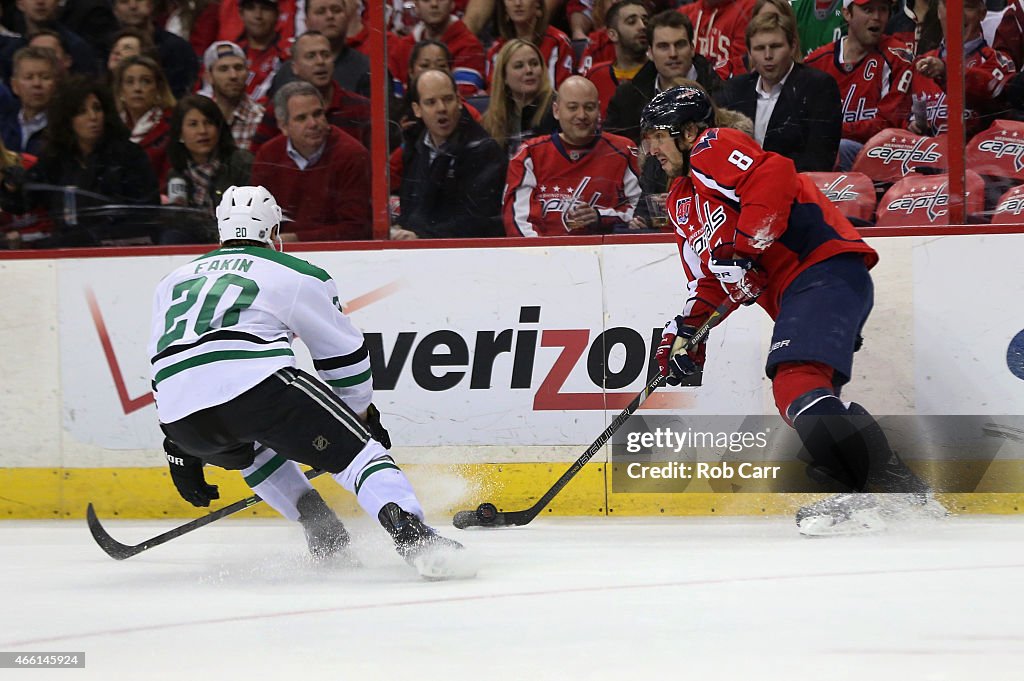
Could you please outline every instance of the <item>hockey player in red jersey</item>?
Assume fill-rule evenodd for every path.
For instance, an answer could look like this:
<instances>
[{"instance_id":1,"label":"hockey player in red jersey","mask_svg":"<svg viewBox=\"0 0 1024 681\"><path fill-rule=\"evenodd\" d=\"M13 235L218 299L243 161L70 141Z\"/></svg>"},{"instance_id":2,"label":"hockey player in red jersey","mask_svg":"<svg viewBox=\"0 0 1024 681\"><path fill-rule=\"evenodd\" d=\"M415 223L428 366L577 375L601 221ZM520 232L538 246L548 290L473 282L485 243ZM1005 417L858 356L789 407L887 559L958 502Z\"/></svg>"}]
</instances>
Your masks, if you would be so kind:
<instances>
[{"instance_id":1,"label":"hockey player in red jersey","mask_svg":"<svg viewBox=\"0 0 1024 681\"><path fill-rule=\"evenodd\" d=\"M503 207L505 227L508 236L550 236L606 232L630 224L640 193L637 149L630 140L613 134L598 132L599 102L597 88L582 76L571 76L559 88L553 111L560 124L560 130L550 135L531 139L524 144L509 163Z\"/></svg>"},{"instance_id":2,"label":"hockey player in red jersey","mask_svg":"<svg viewBox=\"0 0 1024 681\"><path fill-rule=\"evenodd\" d=\"M913 75L913 55L904 42L882 33L889 18L890 0L843 0L842 14L848 25L848 35L813 51L804 59L804 64L826 72L838 82L843 109L842 136L839 153L839 170L849 170L860 148L875 134L886 128L904 126L910 115L910 82Z\"/></svg>"},{"instance_id":3,"label":"hockey player in red jersey","mask_svg":"<svg viewBox=\"0 0 1024 681\"><path fill-rule=\"evenodd\" d=\"M656 357L670 385L701 370L704 363L705 342L687 352L678 351L680 339L688 339L727 298L738 305L758 303L775 322L766 369L780 414L800 435L810 478L847 491L797 511L797 522L802 534L819 535L874 531L884 528L883 511L895 505L938 508L928 488L891 451L879 426L862 406L839 400L840 389L851 378L853 354L860 345L860 333L873 304L873 287L869 271L879 258L844 217L787 158L761 149L752 138L736 130L715 127L716 110L702 90L684 86L661 92L645 107L641 120L645 148L673 179L666 208L675 230L688 290L681 313L667 323ZM864 491L897 493L880 506L878 498Z\"/></svg>"}]
</instances>

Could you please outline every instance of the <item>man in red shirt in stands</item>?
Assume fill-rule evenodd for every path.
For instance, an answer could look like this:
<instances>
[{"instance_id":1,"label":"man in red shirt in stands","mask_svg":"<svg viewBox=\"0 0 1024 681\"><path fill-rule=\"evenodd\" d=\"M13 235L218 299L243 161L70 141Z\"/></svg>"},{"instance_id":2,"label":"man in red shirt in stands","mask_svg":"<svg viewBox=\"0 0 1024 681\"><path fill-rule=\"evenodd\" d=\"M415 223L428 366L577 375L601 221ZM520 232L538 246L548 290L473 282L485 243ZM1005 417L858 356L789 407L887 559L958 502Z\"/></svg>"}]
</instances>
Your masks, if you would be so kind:
<instances>
[{"instance_id":1,"label":"man in red shirt in stands","mask_svg":"<svg viewBox=\"0 0 1024 681\"><path fill-rule=\"evenodd\" d=\"M696 53L709 60L720 77L724 79L746 72L743 62L743 58L747 51L746 38L746 30L751 18L755 0L697 0L681 7L677 10L690 17L694 28L694 45Z\"/></svg>"},{"instance_id":2,"label":"man in red shirt in stands","mask_svg":"<svg viewBox=\"0 0 1024 681\"><path fill-rule=\"evenodd\" d=\"M599 107L597 88L582 76L569 76L559 88L553 111L561 131L528 140L509 163L503 209L506 233L511 236L550 236L609 232L616 228L625 228L630 222L640 195L637 149L629 139L598 131Z\"/></svg>"},{"instance_id":3,"label":"man in red shirt in stands","mask_svg":"<svg viewBox=\"0 0 1024 681\"><path fill-rule=\"evenodd\" d=\"M965 110L964 115L967 134L972 135L986 128L1004 108L1003 91L1016 72L1013 61L1004 54L995 50L986 43L981 24L987 13L985 0L963 0L964 27L963 31ZM915 72L910 86L912 106L918 107L908 128L918 134L935 135L946 132L948 127L947 74L946 64L947 56L947 0L938 0L937 13L944 37L940 47L920 57L915 63Z\"/></svg>"},{"instance_id":4,"label":"man in red shirt in stands","mask_svg":"<svg viewBox=\"0 0 1024 681\"><path fill-rule=\"evenodd\" d=\"M614 95L619 84L630 81L647 62L648 39L646 31L649 15L646 5L642 0L624 0L613 5L608 12L606 19L609 39L614 46L615 54L614 61L601 62L588 67L588 71L581 71L598 89L601 106L602 119L607 112L608 104Z\"/></svg>"},{"instance_id":5,"label":"man in red shirt in stands","mask_svg":"<svg viewBox=\"0 0 1024 681\"><path fill-rule=\"evenodd\" d=\"M842 14L848 25L848 33L845 37L816 49L805 58L804 64L823 71L834 77L839 87L843 110L842 136L839 149L838 170L849 171L859 151L871 137L886 128L904 126L910 115L909 87L913 73L913 54L903 41L883 34L890 12L890 0L843 0Z\"/></svg>"},{"instance_id":6,"label":"man in red shirt in stands","mask_svg":"<svg viewBox=\"0 0 1024 681\"><path fill-rule=\"evenodd\" d=\"M255 156L251 181L271 191L289 219L281 238L285 241L353 240L372 238L370 195L369 154L365 147L344 132L328 123L323 99L318 89L308 82L298 81L283 86L274 97L275 110L281 112L280 125L283 133L263 146Z\"/></svg>"},{"instance_id":7,"label":"man in red shirt in stands","mask_svg":"<svg viewBox=\"0 0 1024 681\"><path fill-rule=\"evenodd\" d=\"M333 59L329 41L324 35L316 31L307 31L296 40L291 61L283 68L290 68L297 80L310 83L316 87L326 105L326 116L329 123L356 139L368 149L370 145L370 104L368 99L342 88L333 78ZM269 106L252 142L252 149L257 150L268 141L280 133L275 109Z\"/></svg>"},{"instance_id":8,"label":"man in red shirt in stands","mask_svg":"<svg viewBox=\"0 0 1024 681\"><path fill-rule=\"evenodd\" d=\"M477 95L485 90L484 76L485 70L484 49L478 38L468 30L464 23L452 14L454 4L453 0L414 0L420 21L409 34L389 44L389 61L392 73L402 84L408 81L409 58L415 43L425 39L438 40L447 46L452 56L452 73L459 87L459 94L465 97Z\"/></svg>"}]
</instances>

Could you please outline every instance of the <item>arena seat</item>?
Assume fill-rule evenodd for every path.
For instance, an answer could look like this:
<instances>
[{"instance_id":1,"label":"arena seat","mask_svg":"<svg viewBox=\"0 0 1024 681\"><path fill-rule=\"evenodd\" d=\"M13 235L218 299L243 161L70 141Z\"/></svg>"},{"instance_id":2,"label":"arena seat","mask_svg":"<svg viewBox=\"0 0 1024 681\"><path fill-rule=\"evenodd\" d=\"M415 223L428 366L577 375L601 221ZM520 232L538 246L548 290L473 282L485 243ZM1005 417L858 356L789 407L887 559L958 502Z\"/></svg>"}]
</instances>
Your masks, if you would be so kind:
<instances>
[{"instance_id":1,"label":"arena seat","mask_svg":"<svg viewBox=\"0 0 1024 681\"><path fill-rule=\"evenodd\" d=\"M981 175L1008 178L1018 181L1024 181L1024 122L1013 121L998 119L989 128L975 135L968 143L966 150L966 159L967 167Z\"/></svg>"},{"instance_id":2,"label":"arena seat","mask_svg":"<svg viewBox=\"0 0 1024 681\"><path fill-rule=\"evenodd\" d=\"M810 178L822 192L845 216L861 226L873 224L876 201L874 185L869 177L863 173L847 172L806 172L802 174Z\"/></svg>"},{"instance_id":3,"label":"arena seat","mask_svg":"<svg viewBox=\"0 0 1024 681\"><path fill-rule=\"evenodd\" d=\"M485 113L489 105L490 96L486 94L476 95L465 98L465 101L476 109L481 115Z\"/></svg>"},{"instance_id":4,"label":"arena seat","mask_svg":"<svg viewBox=\"0 0 1024 681\"><path fill-rule=\"evenodd\" d=\"M889 128L878 133L867 142L858 154L851 170L867 175L877 184L891 184L912 173L919 167L935 168L944 170L948 168L946 136L924 137L903 129Z\"/></svg>"},{"instance_id":5,"label":"arena seat","mask_svg":"<svg viewBox=\"0 0 1024 681\"><path fill-rule=\"evenodd\" d=\"M1024 224L1024 185L1019 185L1012 188L1005 192L998 201L991 222L994 224Z\"/></svg>"},{"instance_id":6,"label":"arena seat","mask_svg":"<svg viewBox=\"0 0 1024 681\"><path fill-rule=\"evenodd\" d=\"M877 226L913 226L944 225L948 220L948 174L921 175L917 174L907 176L894 184L884 195L877 208ZM978 222L984 211L984 182L978 173L967 169L966 186L967 184L966 210L968 222Z\"/></svg>"}]
</instances>

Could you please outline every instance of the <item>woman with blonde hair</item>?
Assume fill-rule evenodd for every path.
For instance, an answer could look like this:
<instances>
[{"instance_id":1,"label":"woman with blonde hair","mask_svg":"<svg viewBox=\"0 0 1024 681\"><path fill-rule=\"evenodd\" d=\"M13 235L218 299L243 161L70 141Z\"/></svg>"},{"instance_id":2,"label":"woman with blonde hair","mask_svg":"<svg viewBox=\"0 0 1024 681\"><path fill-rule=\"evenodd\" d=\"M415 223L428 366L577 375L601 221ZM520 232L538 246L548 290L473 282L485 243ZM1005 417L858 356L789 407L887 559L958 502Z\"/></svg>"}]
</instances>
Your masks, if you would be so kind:
<instances>
[{"instance_id":1,"label":"woman with blonde hair","mask_svg":"<svg viewBox=\"0 0 1024 681\"><path fill-rule=\"evenodd\" d=\"M512 39L503 46L497 58L490 102L481 124L494 139L507 150L511 158L524 140L555 131L557 126L551 108L554 91L543 64L541 52L534 44L522 39Z\"/></svg>"},{"instance_id":2,"label":"woman with blonde hair","mask_svg":"<svg viewBox=\"0 0 1024 681\"><path fill-rule=\"evenodd\" d=\"M113 92L121 119L130 131L130 140L141 147L146 153L161 185L165 182L168 166L166 151L170 128L169 119L176 103L163 70L158 63L148 56L129 56L120 62L114 72Z\"/></svg>"},{"instance_id":3,"label":"woman with blonde hair","mask_svg":"<svg viewBox=\"0 0 1024 681\"><path fill-rule=\"evenodd\" d=\"M504 45L514 39L524 40L538 47L550 81L556 90L564 79L575 73L575 54L571 42L565 33L549 24L550 12L544 0L495 0L495 20L498 36L485 57L487 83L491 84L497 71L497 59Z\"/></svg>"}]
</instances>

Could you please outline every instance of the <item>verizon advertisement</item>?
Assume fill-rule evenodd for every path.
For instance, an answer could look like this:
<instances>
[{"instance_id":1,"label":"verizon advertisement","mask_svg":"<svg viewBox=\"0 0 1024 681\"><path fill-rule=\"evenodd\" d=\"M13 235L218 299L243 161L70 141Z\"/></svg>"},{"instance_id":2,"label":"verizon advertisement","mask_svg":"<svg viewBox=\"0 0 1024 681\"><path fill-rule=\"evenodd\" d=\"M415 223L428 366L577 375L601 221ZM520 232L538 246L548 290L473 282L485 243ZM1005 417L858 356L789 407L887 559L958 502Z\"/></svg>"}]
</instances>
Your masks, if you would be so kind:
<instances>
[{"instance_id":1,"label":"verizon advertisement","mask_svg":"<svg viewBox=\"0 0 1024 681\"><path fill-rule=\"evenodd\" d=\"M673 244L634 244L620 246L362 251L299 254L332 273L351 319L364 331L374 373L375 398L395 442L407 446L588 444L645 384L662 323L682 307L685 285ZM60 368L64 429L74 440L107 449L150 449L160 447L146 351L153 289L161 277L190 256L58 261ZM769 385L762 375L770 325L763 312L752 308L732 318L710 336L707 371L720 377L701 388L665 388L651 397L644 408L654 413L736 414L773 413ZM308 355L297 341L300 367L313 371Z\"/></svg>"},{"instance_id":2,"label":"verizon advertisement","mask_svg":"<svg viewBox=\"0 0 1024 681\"><path fill-rule=\"evenodd\" d=\"M304 254L333 274L352 320L364 330L375 375L375 398L396 443L452 464L479 456L532 456L551 461L591 442L644 385L661 324L681 307L684 287L674 245L666 243L523 248L356 251ZM1006 255L1024 251L1024 234L874 238L882 260L875 270L875 310L864 331L865 347L856 357L852 384L842 393L882 417L899 414L977 416L1002 439L1024 440L1024 432L999 427L1000 415L1024 415L1024 285L1024 270ZM37 404L41 407L8 424L15 441L36 442L24 455L39 455L38 435L59 431L64 465L108 465L120 451L158 449L159 441L146 350L152 292L160 277L191 256L52 260L49 268L56 280L52 293L35 299L17 295L25 287L7 286L12 319L30 319L32 310L57 320L27 347L7 355L7 376L30 376L17 364L24 357L59 356L59 388L27 378L7 387L13 405ZM661 389L648 400L640 415L776 415L770 385L762 372L772 324L759 308L742 308L711 334L703 387ZM300 341L295 344L301 367L312 369ZM58 411L46 406L56 398L63 428L52 422ZM47 290L37 278L34 290Z\"/></svg>"}]
</instances>

